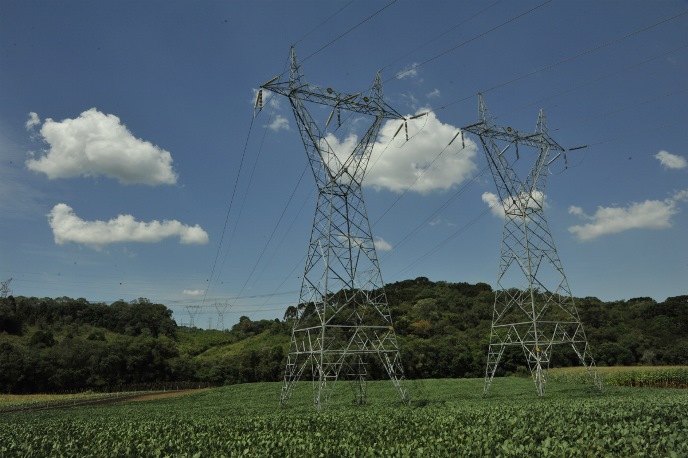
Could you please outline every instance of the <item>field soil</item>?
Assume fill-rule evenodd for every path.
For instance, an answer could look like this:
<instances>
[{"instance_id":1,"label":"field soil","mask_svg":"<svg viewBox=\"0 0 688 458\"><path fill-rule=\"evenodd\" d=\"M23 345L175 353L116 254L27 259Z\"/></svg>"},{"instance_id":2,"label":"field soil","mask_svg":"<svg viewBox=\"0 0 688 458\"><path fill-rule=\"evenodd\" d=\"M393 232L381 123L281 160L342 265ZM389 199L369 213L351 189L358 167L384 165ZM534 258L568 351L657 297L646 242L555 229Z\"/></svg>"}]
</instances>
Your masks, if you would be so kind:
<instances>
[{"instance_id":1,"label":"field soil","mask_svg":"<svg viewBox=\"0 0 688 458\"><path fill-rule=\"evenodd\" d=\"M126 401L146 401L176 397L194 393L202 392L208 390L208 388L203 388L199 389L194 389L175 391L160 392L154 393L150 393L139 395L132 397L126 399ZM115 400L115 402L120 402L123 400Z\"/></svg>"},{"instance_id":2,"label":"field soil","mask_svg":"<svg viewBox=\"0 0 688 458\"><path fill-rule=\"evenodd\" d=\"M130 393L112 397L88 399L70 399L62 401L58 400L53 401L47 404L39 404L35 405L25 404L3 409L4 413L52 410L97 405L104 405L136 401L147 401L177 397L208 390L208 388L202 388L198 389L193 389L173 391L148 392L140 394Z\"/></svg>"}]
</instances>

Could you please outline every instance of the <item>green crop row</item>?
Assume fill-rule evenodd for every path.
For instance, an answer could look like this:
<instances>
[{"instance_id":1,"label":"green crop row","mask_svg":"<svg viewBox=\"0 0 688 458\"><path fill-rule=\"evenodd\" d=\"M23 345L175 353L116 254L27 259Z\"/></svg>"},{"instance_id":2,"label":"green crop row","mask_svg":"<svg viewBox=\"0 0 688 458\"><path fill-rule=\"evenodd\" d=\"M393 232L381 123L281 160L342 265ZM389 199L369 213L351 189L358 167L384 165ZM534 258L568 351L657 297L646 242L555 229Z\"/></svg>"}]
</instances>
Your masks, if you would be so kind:
<instances>
[{"instance_id":1,"label":"green crop row","mask_svg":"<svg viewBox=\"0 0 688 458\"><path fill-rule=\"evenodd\" d=\"M688 367L640 366L642 367L601 367L597 368L604 381L605 385L609 386L632 387L665 388L688 388ZM549 381L569 383L589 383L591 379L584 368L578 367L574 368L556 369L550 370Z\"/></svg>"},{"instance_id":2,"label":"green crop row","mask_svg":"<svg viewBox=\"0 0 688 458\"><path fill-rule=\"evenodd\" d=\"M484 400L480 395L481 380L427 380L410 387L422 397L408 406L401 405L392 392L381 390L382 382L370 383L370 404L356 407L349 403L346 389L339 390L326 410L317 414L308 402L310 394L307 383L286 408L279 408L275 401L280 385L272 383L231 386L181 398L147 402L43 412L0 415L0 456L43 457L124 457L133 456L166 457L278 456L309 457L419 457L424 456L509 457L536 456L596 457L600 456L625 457L688 456L688 393L680 390L655 390L611 388L602 395L590 388L570 385L553 386L545 400L537 398L529 381L514 378L496 380L493 394Z\"/></svg>"}]
</instances>

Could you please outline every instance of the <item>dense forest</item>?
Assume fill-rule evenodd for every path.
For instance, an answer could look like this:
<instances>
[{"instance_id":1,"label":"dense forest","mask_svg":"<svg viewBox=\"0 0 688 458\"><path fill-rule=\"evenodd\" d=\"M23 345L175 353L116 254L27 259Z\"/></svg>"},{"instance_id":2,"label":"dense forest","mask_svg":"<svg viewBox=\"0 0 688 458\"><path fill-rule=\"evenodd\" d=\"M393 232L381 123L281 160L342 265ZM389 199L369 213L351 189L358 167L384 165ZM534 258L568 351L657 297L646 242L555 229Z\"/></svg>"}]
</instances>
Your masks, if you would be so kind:
<instances>
[{"instance_id":1,"label":"dense forest","mask_svg":"<svg viewBox=\"0 0 688 458\"><path fill-rule=\"evenodd\" d=\"M143 298L130 302L118 301L111 304L89 303L86 299L18 297L0 298L0 392L22 393L90 390L115 390L186 386L190 383L215 385L280 380L284 366L295 307L287 308L284 319L253 321L244 315L229 331L207 330L177 326L168 307ZM494 295L488 284L436 282L421 277L386 285L386 290L407 376L413 378L482 377ZM604 302L594 297L578 298L576 303L598 365L688 365L688 295L667 298L663 303L644 297L622 301ZM521 351L505 352L499 375L526 372ZM555 348L553 366L577 365L575 354L562 346ZM372 377L384 375L372 365Z\"/></svg>"}]
</instances>

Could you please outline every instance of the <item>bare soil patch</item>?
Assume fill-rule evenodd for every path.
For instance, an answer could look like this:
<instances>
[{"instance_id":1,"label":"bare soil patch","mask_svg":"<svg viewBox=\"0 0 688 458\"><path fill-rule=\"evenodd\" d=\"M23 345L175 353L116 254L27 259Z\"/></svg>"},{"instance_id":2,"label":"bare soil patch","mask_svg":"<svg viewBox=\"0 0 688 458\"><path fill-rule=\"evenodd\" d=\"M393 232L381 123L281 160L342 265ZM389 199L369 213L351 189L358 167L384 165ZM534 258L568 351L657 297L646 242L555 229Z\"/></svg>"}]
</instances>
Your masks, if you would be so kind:
<instances>
[{"instance_id":1,"label":"bare soil patch","mask_svg":"<svg viewBox=\"0 0 688 458\"><path fill-rule=\"evenodd\" d=\"M60 401L54 401L47 404L40 405L31 405L25 404L3 409L1 413L31 412L49 410L98 405L107 405L124 402L139 401L147 401L182 396L207 390L210 388L201 388L199 389L193 389L173 391L149 392L142 394L133 394L129 393L110 397L80 400L78 399L72 399Z\"/></svg>"},{"instance_id":2,"label":"bare soil patch","mask_svg":"<svg viewBox=\"0 0 688 458\"><path fill-rule=\"evenodd\" d=\"M154 393L150 393L136 396L126 399L126 401L147 401L175 397L182 396L194 393L202 392L208 390L208 388L204 388L200 389L194 389L175 391L162 392Z\"/></svg>"}]
</instances>

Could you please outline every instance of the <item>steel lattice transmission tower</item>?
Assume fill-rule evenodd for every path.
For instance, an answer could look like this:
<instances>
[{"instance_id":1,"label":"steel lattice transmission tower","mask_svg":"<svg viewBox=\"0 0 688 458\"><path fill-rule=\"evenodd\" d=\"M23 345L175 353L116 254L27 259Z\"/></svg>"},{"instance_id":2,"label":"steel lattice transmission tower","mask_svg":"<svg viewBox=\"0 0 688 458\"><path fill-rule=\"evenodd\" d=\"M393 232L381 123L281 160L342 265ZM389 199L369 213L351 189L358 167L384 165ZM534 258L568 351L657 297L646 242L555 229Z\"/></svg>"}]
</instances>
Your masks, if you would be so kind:
<instances>
[{"instance_id":1,"label":"steel lattice transmission tower","mask_svg":"<svg viewBox=\"0 0 688 458\"><path fill-rule=\"evenodd\" d=\"M195 319L201 308L201 306L199 305L186 305L185 308L186 308L189 315L189 327L191 328L195 327Z\"/></svg>"},{"instance_id":2,"label":"steel lattice transmission tower","mask_svg":"<svg viewBox=\"0 0 688 458\"><path fill-rule=\"evenodd\" d=\"M311 370L315 408L321 410L339 377L351 380L356 403L364 403L366 398L366 382L370 362L377 359L395 386L403 402L409 400L398 347L362 193L362 182L381 123L386 119L403 119L383 101L380 73L367 93L349 94L309 84L304 79L300 65L292 46L290 58L290 77L287 82L274 78L260 88L289 98L318 190L317 202L300 294L299 309L293 329L280 400L282 404L286 403L304 372ZM335 151L328 141L327 128L336 116L337 126L341 125L340 111L353 112L373 122L353 150L347 152ZM322 129L306 107L319 104L331 107L332 111ZM262 105L262 92L258 92L257 106Z\"/></svg>"},{"instance_id":3,"label":"steel lattice transmission tower","mask_svg":"<svg viewBox=\"0 0 688 458\"><path fill-rule=\"evenodd\" d=\"M509 346L522 347L539 396L544 396L553 346L564 344L570 345L598 388L602 386L594 361L590 354L585 333L544 213L545 188L549 165L561 156L565 159L566 150L549 136L543 111L539 112L535 133L518 132L510 127L497 127L480 94L479 101L480 122L463 129L480 137L497 188L505 219L487 362L484 390L487 394L505 348ZM516 168L516 163L525 151L533 151L538 155L524 180ZM531 167L527 162L524 171Z\"/></svg>"},{"instance_id":4,"label":"steel lattice transmission tower","mask_svg":"<svg viewBox=\"0 0 688 458\"><path fill-rule=\"evenodd\" d=\"M217 329L222 330L220 331L225 330L224 316L229 306L226 301L224 304L218 303L220 302L215 302L214 305L218 315L217 324Z\"/></svg>"},{"instance_id":5,"label":"steel lattice transmission tower","mask_svg":"<svg viewBox=\"0 0 688 458\"><path fill-rule=\"evenodd\" d=\"M0 283L0 297L2 298L6 298L11 293L11 289L9 288L9 284L10 284L13 278L9 278L9 279Z\"/></svg>"}]
</instances>

